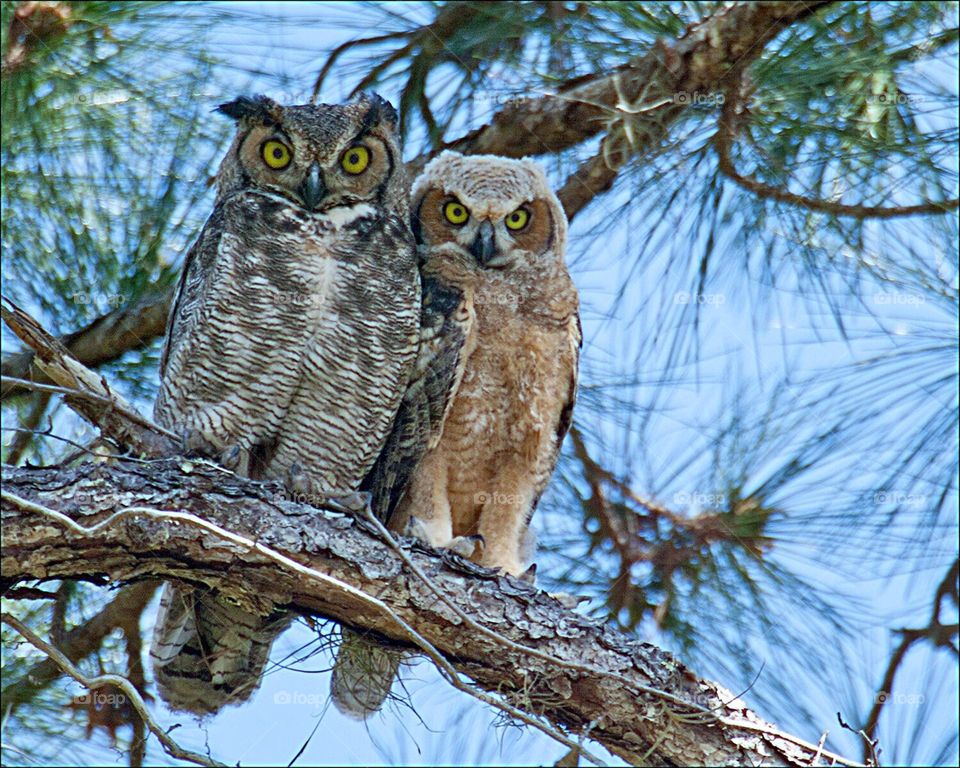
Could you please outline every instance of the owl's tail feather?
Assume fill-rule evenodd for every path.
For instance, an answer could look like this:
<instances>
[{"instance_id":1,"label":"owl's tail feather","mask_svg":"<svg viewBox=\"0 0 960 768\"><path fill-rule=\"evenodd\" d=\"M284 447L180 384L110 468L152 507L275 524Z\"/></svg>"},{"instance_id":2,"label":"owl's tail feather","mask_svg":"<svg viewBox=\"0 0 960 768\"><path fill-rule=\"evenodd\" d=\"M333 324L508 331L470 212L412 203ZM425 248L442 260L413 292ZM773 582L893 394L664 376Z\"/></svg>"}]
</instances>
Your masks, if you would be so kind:
<instances>
[{"instance_id":1,"label":"owl's tail feather","mask_svg":"<svg viewBox=\"0 0 960 768\"><path fill-rule=\"evenodd\" d=\"M215 713L227 705L245 702L258 689L272 644L290 623L293 616L285 612L260 615L249 612L211 593L167 583L162 594L150 654L158 691L170 708L202 715Z\"/></svg>"},{"instance_id":2,"label":"owl's tail feather","mask_svg":"<svg viewBox=\"0 0 960 768\"><path fill-rule=\"evenodd\" d=\"M343 627L341 644L334 665L331 682L331 694L334 705L342 714L357 720L363 720L379 711L389 694L402 662L409 652L388 646Z\"/></svg>"}]
</instances>

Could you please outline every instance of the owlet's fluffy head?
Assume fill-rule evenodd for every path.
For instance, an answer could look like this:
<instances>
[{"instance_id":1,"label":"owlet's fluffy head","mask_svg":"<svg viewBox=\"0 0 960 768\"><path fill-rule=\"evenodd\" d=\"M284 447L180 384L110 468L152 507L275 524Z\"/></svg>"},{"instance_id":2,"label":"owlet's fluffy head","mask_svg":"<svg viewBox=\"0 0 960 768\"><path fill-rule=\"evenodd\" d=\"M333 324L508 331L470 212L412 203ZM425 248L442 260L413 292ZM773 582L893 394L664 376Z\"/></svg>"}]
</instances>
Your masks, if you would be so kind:
<instances>
[{"instance_id":1,"label":"owlet's fluffy head","mask_svg":"<svg viewBox=\"0 0 960 768\"><path fill-rule=\"evenodd\" d=\"M440 247L451 256L456 256L477 269L509 270L526 266L542 267L557 259L562 260L565 248L567 220L559 200L552 191L540 166L531 161L488 155L464 156L447 150L430 162L414 184L411 200L412 228L418 244L433 249Z\"/></svg>"},{"instance_id":2,"label":"owlet's fluffy head","mask_svg":"<svg viewBox=\"0 0 960 768\"><path fill-rule=\"evenodd\" d=\"M238 133L222 164L218 177L218 200L239 192L252 189L279 195L309 212L362 203L372 203L405 209L404 179L400 152L395 136L397 113L390 104L378 96L363 94L355 101L342 105L325 104L284 106L265 96L242 97L219 106L216 110L238 121Z\"/></svg>"}]
</instances>

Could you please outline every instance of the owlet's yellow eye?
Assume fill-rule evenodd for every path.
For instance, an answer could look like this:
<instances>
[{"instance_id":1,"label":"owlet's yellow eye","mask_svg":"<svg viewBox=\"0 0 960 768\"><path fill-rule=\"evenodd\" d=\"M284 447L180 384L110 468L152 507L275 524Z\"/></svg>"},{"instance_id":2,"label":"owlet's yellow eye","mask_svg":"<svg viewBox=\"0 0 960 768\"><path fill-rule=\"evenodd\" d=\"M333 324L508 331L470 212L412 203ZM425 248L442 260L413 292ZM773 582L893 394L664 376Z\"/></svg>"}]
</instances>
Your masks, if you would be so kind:
<instances>
[{"instance_id":1,"label":"owlet's yellow eye","mask_svg":"<svg viewBox=\"0 0 960 768\"><path fill-rule=\"evenodd\" d=\"M370 152L366 147L359 145L350 148L341 156L341 167L348 173L354 175L362 173L368 167L370 160Z\"/></svg>"},{"instance_id":2,"label":"owlet's yellow eye","mask_svg":"<svg viewBox=\"0 0 960 768\"><path fill-rule=\"evenodd\" d=\"M292 153L289 147L283 143L274 139L265 141L261 150L264 162L272 169L277 170L281 170L285 168L290 164L292 157Z\"/></svg>"},{"instance_id":3,"label":"owlet's yellow eye","mask_svg":"<svg viewBox=\"0 0 960 768\"><path fill-rule=\"evenodd\" d=\"M527 224L529 220L529 212L524 208L519 208L506 217L506 226L511 230L517 231L523 229Z\"/></svg>"},{"instance_id":4,"label":"owlet's yellow eye","mask_svg":"<svg viewBox=\"0 0 960 768\"><path fill-rule=\"evenodd\" d=\"M469 212L467 208L457 201L451 201L446 203L443 210L446 218L451 224L460 225L466 223L469 218Z\"/></svg>"}]
</instances>

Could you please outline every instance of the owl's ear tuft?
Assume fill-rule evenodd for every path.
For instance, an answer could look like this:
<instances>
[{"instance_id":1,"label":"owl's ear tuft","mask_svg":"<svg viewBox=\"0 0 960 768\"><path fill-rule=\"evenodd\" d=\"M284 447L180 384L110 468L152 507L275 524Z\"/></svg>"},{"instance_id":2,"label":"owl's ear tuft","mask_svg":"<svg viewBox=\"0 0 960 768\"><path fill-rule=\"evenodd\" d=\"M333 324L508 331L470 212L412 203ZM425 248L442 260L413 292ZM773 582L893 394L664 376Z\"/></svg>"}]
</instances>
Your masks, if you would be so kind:
<instances>
[{"instance_id":1,"label":"owl's ear tuft","mask_svg":"<svg viewBox=\"0 0 960 768\"><path fill-rule=\"evenodd\" d=\"M257 95L252 97L243 96L231 101L219 105L215 110L238 121L243 120L260 123L264 125L274 125L280 123L283 107L265 95Z\"/></svg>"},{"instance_id":2,"label":"owl's ear tuft","mask_svg":"<svg viewBox=\"0 0 960 768\"><path fill-rule=\"evenodd\" d=\"M368 130L379 124L385 123L395 130L398 123L398 114L392 104L377 94L372 92L361 94L359 102L368 106L368 108L362 119L363 129Z\"/></svg>"}]
</instances>

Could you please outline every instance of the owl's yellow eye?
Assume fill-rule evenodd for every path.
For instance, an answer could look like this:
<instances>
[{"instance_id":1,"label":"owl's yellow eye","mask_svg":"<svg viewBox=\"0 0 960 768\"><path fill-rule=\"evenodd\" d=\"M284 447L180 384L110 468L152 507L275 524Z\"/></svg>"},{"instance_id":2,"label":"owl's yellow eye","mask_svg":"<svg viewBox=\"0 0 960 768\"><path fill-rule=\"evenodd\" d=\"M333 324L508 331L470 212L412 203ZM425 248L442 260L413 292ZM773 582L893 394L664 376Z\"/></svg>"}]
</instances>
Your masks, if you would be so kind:
<instances>
[{"instance_id":1,"label":"owl's yellow eye","mask_svg":"<svg viewBox=\"0 0 960 768\"><path fill-rule=\"evenodd\" d=\"M287 145L275 139L265 141L261 150L264 162L272 169L277 170L281 170L285 168L290 164L292 157L292 152Z\"/></svg>"},{"instance_id":2,"label":"owl's yellow eye","mask_svg":"<svg viewBox=\"0 0 960 768\"><path fill-rule=\"evenodd\" d=\"M446 218L451 224L458 225L463 225L469 218L469 212L467 208L457 201L451 201L446 203L443 210Z\"/></svg>"},{"instance_id":3,"label":"owl's yellow eye","mask_svg":"<svg viewBox=\"0 0 960 768\"><path fill-rule=\"evenodd\" d=\"M506 226L511 230L517 231L523 229L527 224L529 220L529 213L527 209L520 207L506 217Z\"/></svg>"},{"instance_id":4,"label":"owl's yellow eye","mask_svg":"<svg viewBox=\"0 0 960 768\"><path fill-rule=\"evenodd\" d=\"M348 174L357 175L365 171L369 164L370 160L370 153L368 149L361 145L357 145L348 149L341 157L341 166Z\"/></svg>"}]
</instances>

